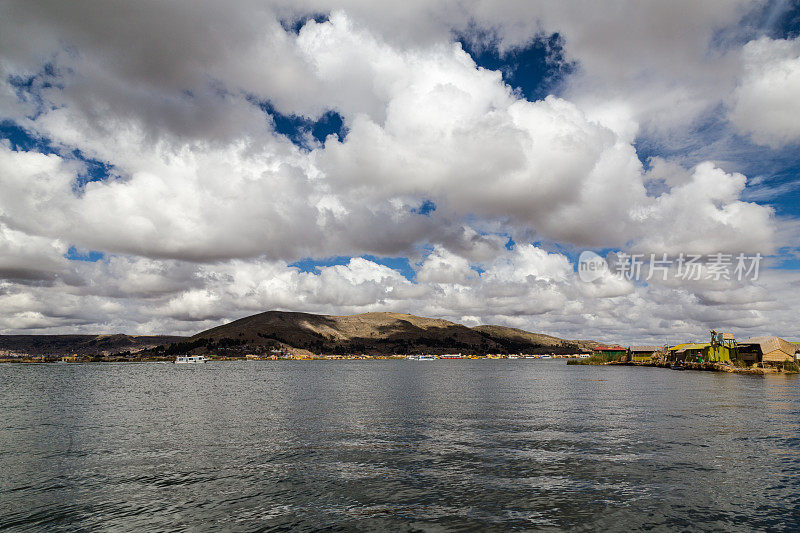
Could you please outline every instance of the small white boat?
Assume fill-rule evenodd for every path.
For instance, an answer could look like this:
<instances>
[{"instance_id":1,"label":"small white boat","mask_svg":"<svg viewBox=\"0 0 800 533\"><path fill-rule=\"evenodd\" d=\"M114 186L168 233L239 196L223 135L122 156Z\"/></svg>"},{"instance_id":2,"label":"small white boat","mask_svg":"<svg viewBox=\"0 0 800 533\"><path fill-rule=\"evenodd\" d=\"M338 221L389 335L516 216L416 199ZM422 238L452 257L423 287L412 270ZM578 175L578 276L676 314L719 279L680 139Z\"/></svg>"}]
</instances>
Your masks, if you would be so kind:
<instances>
[{"instance_id":1,"label":"small white boat","mask_svg":"<svg viewBox=\"0 0 800 533\"><path fill-rule=\"evenodd\" d=\"M543 355L542 354L541 359L552 359L552 356L550 355Z\"/></svg>"},{"instance_id":2,"label":"small white boat","mask_svg":"<svg viewBox=\"0 0 800 533\"><path fill-rule=\"evenodd\" d=\"M205 363L207 360L207 358L201 355L196 356L178 356L175 361L176 364L192 364Z\"/></svg>"},{"instance_id":3,"label":"small white boat","mask_svg":"<svg viewBox=\"0 0 800 533\"><path fill-rule=\"evenodd\" d=\"M432 355L420 355L417 360L422 361L430 361L435 360L435 357Z\"/></svg>"}]
</instances>

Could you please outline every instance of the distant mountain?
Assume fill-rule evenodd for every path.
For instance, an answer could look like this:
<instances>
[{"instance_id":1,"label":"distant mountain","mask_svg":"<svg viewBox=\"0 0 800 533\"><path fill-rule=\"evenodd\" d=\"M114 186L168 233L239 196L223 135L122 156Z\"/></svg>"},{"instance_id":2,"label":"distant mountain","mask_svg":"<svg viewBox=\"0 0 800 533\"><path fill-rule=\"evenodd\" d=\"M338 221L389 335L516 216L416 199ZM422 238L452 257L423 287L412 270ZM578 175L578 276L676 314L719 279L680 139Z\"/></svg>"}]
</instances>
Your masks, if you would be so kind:
<instances>
[{"instance_id":1,"label":"distant mountain","mask_svg":"<svg viewBox=\"0 0 800 533\"><path fill-rule=\"evenodd\" d=\"M12 355L59 356L74 354L100 356L127 353L159 357L187 353L227 355L235 357L250 353L267 353L271 350L325 354L410 354L427 353L436 354L460 352L481 354L492 353L571 353L596 346L597 342L569 340L502 326L480 326L472 328L445 320L420 317L407 314L380 312L343 316L335 316L288 312L269 311L240 319L199 333L191 337L165 336L87 335L0 335L0 357Z\"/></svg>"},{"instance_id":2,"label":"distant mountain","mask_svg":"<svg viewBox=\"0 0 800 533\"><path fill-rule=\"evenodd\" d=\"M0 356L14 354L20 355L51 356L59 356L76 354L81 355L106 355L127 352L133 353L161 346L165 346L183 341L186 337L172 336L133 336L121 334L109 335L0 335Z\"/></svg>"},{"instance_id":3,"label":"distant mountain","mask_svg":"<svg viewBox=\"0 0 800 533\"><path fill-rule=\"evenodd\" d=\"M459 352L480 353L570 353L597 345L594 341L573 341L501 326L481 326L473 328L440 319L425 318L407 314L380 312L343 316L318 315L302 313L271 311L240 319L197 334L182 343L178 350L189 350L200 353L224 350L228 352L244 351L253 352L258 348L297 349L317 353L349 353L398 354Z\"/></svg>"},{"instance_id":4,"label":"distant mountain","mask_svg":"<svg viewBox=\"0 0 800 533\"><path fill-rule=\"evenodd\" d=\"M495 339L503 339L507 342L511 342L524 343L551 347L568 346L577 346L582 349L587 350L594 348L602 344L598 342L589 340L567 340L545 334L533 333L520 329L502 326L487 325L473 327L472 329Z\"/></svg>"}]
</instances>

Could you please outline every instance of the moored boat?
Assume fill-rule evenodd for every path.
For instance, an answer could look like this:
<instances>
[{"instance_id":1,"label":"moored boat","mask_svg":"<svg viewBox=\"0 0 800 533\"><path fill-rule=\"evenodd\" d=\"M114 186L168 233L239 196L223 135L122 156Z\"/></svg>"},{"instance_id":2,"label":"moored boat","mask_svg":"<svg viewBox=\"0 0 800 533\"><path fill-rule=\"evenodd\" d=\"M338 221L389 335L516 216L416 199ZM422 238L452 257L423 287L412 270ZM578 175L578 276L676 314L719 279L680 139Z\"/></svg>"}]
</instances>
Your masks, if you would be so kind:
<instances>
[{"instance_id":1,"label":"moored boat","mask_svg":"<svg viewBox=\"0 0 800 533\"><path fill-rule=\"evenodd\" d=\"M196 356L180 356L176 357L175 364L192 364L205 363L207 360L206 356L198 355Z\"/></svg>"}]
</instances>

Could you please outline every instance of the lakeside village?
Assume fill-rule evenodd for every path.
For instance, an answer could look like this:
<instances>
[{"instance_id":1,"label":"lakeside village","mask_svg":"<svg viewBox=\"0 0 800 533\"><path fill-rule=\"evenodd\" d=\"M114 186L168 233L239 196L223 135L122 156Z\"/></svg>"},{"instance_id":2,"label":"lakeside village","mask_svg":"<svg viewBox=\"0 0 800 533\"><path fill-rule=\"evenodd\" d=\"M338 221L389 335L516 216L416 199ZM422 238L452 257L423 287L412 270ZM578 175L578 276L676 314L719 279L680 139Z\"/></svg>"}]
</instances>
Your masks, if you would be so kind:
<instances>
[{"instance_id":1,"label":"lakeside village","mask_svg":"<svg viewBox=\"0 0 800 533\"><path fill-rule=\"evenodd\" d=\"M711 330L709 343L683 343L671 346L632 346L626 348L618 345L596 347L592 356L584 360L570 361L566 364L625 365L665 367L678 370L691 369L757 374L776 373L799 373L800 342L791 342L776 336L753 337L742 341L737 341L733 334Z\"/></svg>"},{"instance_id":2,"label":"lakeside village","mask_svg":"<svg viewBox=\"0 0 800 533\"><path fill-rule=\"evenodd\" d=\"M487 354L483 355L455 353L451 354L426 354L416 355L394 354L316 354L306 350L284 349L272 349L266 354L222 355L218 354L204 355L179 355L170 357L148 356L139 356L134 353L117 354L83 355L76 354L64 356L33 356L0 350L0 362L41 363L53 363L57 362L74 363L105 362L196 362L248 360L252 361L299 360L307 361L318 360L413 360L417 361L471 359L590 359L593 352L585 351L573 354Z\"/></svg>"},{"instance_id":3,"label":"lakeside village","mask_svg":"<svg viewBox=\"0 0 800 533\"><path fill-rule=\"evenodd\" d=\"M711 330L709 342L657 346L653 345L641 346L602 345L579 350L574 353L510 354L464 354L460 353L411 355L399 354L317 354L304 350L284 348L270 350L262 354L193 355L179 355L171 357L138 357L133 353L120 354L49 356L28 356L0 351L0 362L50 363L55 362L75 363L88 362L139 362L154 361L184 363L201 363L211 361L247 360L252 361L285 360L368 360L372 359L426 361L439 360L482 359L532 360L567 359L567 365L613 365L646 366L678 369L706 370L752 374L785 373L800 373L800 342L791 342L775 336L754 337L738 342L733 335Z\"/></svg>"},{"instance_id":4,"label":"lakeside village","mask_svg":"<svg viewBox=\"0 0 800 533\"><path fill-rule=\"evenodd\" d=\"M663 367L681 370L687 369L759 374L784 372L800 373L800 342L790 342L776 336L753 337L743 341L737 341L733 334L718 332L711 329L709 342L658 346L654 345L638 346L602 345L570 354L481 354L397 355L376 356L370 355L336 355L290 354L277 350L267 356L246 355L247 359L259 360L272 359L403 359L420 361L466 359L567 359L568 365L619 365Z\"/></svg>"}]
</instances>

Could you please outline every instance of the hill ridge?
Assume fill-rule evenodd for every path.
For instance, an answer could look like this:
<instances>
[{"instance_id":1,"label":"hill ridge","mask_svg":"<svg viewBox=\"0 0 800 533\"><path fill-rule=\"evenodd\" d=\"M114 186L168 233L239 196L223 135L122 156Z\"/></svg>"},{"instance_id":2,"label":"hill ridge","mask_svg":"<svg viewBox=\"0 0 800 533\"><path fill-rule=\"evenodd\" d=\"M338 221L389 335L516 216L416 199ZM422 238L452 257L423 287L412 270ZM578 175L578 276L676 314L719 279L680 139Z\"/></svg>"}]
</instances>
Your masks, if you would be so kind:
<instances>
[{"instance_id":1,"label":"hill ridge","mask_svg":"<svg viewBox=\"0 0 800 533\"><path fill-rule=\"evenodd\" d=\"M395 312L372 312L348 315L328 315L270 310L242 318L195 334L188 341L196 352L217 350L221 347L230 351L237 346L253 351L257 348L305 350L314 353L374 353L378 354L441 353L456 350L484 353L533 353L549 351L570 353L597 345L595 341L575 341L504 326L489 325L472 327L442 319Z\"/></svg>"},{"instance_id":2,"label":"hill ridge","mask_svg":"<svg viewBox=\"0 0 800 533\"><path fill-rule=\"evenodd\" d=\"M53 355L106 355L127 353L148 356L169 356L181 353L214 354L238 357L251 353L264 354L276 350L284 352L327 354L364 354L383 355L428 353L437 354L457 352L481 354L492 353L571 353L596 346L598 342L569 340L506 326L486 325L470 327L440 318L425 317L399 312L372 312L348 315L325 315L292 311L269 310L241 318L200 332L190 337L146 335L128 335L119 333L59 335L0 335L0 354Z\"/></svg>"}]
</instances>

